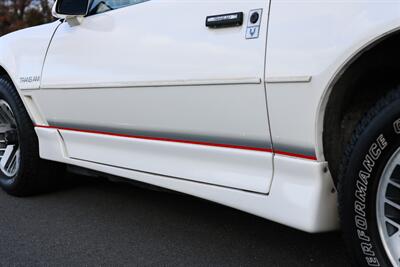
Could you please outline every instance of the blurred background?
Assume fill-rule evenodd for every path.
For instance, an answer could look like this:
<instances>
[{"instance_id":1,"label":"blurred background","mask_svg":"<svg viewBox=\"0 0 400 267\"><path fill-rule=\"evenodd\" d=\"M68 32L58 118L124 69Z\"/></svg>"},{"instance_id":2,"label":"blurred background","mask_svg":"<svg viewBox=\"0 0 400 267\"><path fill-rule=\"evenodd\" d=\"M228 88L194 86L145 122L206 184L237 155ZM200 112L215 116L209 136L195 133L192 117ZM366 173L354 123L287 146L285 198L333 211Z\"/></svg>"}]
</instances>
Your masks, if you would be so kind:
<instances>
[{"instance_id":1,"label":"blurred background","mask_svg":"<svg viewBox=\"0 0 400 267\"><path fill-rule=\"evenodd\" d=\"M54 0L0 0L0 36L16 30L49 22L53 21L54 19L51 14L51 10Z\"/></svg>"}]
</instances>

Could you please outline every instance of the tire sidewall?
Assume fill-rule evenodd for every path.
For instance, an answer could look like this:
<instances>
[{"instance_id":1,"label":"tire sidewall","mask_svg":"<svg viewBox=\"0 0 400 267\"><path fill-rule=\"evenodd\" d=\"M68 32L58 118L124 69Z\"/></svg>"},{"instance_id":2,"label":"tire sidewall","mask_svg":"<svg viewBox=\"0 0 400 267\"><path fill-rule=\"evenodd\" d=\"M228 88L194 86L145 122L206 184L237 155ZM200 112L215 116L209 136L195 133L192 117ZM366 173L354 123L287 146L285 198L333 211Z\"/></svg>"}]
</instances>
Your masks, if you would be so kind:
<instances>
[{"instance_id":1,"label":"tire sidewall","mask_svg":"<svg viewBox=\"0 0 400 267\"><path fill-rule=\"evenodd\" d=\"M396 100L386 107L381 110L371 121L359 137L355 145L342 178L343 182L339 186L339 200L341 204L341 208L342 228L344 232L344 236L356 261L357 265L368 266L392 266L386 253L380 236L377 221L376 200L379 183L383 172L389 160L400 146L400 100Z\"/></svg>"},{"instance_id":2,"label":"tire sidewall","mask_svg":"<svg viewBox=\"0 0 400 267\"><path fill-rule=\"evenodd\" d=\"M16 174L11 178L6 175L0 171L0 185L4 188L8 188L11 190L18 185L19 181L19 177L23 175L23 171L27 168L32 168L26 164L28 158L30 162L36 158L35 151L35 147L37 147L37 140L33 129L33 125L29 117L24 108L22 101L19 96L14 87L6 80L0 79L0 99L5 101L10 107L13 113L16 122L16 126L19 139L20 153L20 163L19 168Z\"/></svg>"}]
</instances>

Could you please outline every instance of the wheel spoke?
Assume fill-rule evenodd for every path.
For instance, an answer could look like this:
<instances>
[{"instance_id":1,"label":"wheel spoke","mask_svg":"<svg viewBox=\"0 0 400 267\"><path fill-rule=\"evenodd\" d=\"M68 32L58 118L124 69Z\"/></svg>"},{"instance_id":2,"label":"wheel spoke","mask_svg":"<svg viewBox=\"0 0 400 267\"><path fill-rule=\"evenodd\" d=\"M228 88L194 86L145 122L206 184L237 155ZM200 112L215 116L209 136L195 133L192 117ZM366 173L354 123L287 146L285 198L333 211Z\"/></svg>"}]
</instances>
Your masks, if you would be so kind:
<instances>
[{"instance_id":1,"label":"wheel spoke","mask_svg":"<svg viewBox=\"0 0 400 267\"><path fill-rule=\"evenodd\" d=\"M7 163L8 163L14 149L14 147L12 144L11 146L7 146L4 154L0 162L0 164L2 168L6 169Z\"/></svg>"},{"instance_id":2,"label":"wheel spoke","mask_svg":"<svg viewBox=\"0 0 400 267\"><path fill-rule=\"evenodd\" d=\"M391 205L390 205L386 202L384 206L384 213L386 217L387 218L397 223L398 224L400 224L400 210L396 208Z\"/></svg>"},{"instance_id":3,"label":"wheel spoke","mask_svg":"<svg viewBox=\"0 0 400 267\"><path fill-rule=\"evenodd\" d=\"M389 205L398 210L398 211L400 215L400 205L395 203L396 202L390 201L392 200L387 199L385 202Z\"/></svg>"},{"instance_id":4,"label":"wheel spoke","mask_svg":"<svg viewBox=\"0 0 400 267\"><path fill-rule=\"evenodd\" d=\"M400 224L394 221L388 217L386 217L385 220L385 222L390 224L398 229L400 229Z\"/></svg>"},{"instance_id":5,"label":"wheel spoke","mask_svg":"<svg viewBox=\"0 0 400 267\"><path fill-rule=\"evenodd\" d=\"M397 163L390 176L391 176L391 180L393 180L400 181L400 164L399 164ZM400 163L400 161L398 161L399 163Z\"/></svg>"},{"instance_id":6,"label":"wheel spoke","mask_svg":"<svg viewBox=\"0 0 400 267\"><path fill-rule=\"evenodd\" d=\"M376 206L378 227L382 242L388 257L393 265L398 265L400 257L400 234L399 236L400 228L400 163L400 147L388 162L383 172L379 182L376 199L377 199Z\"/></svg>"},{"instance_id":7,"label":"wheel spoke","mask_svg":"<svg viewBox=\"0 0 400 267\"><path fill-rule=\"evenodd\" d=\"M397 224L391 221L387 220L385 224L386 226L387 233L389 237L390 238L394 237L392 236L394 235L399 231L399 227L394 225L398 225Z\"/></svg>"},{"instance_id":8,"label":"wheel spoke","mask_svg":"<svg viewBox=\"0 0 400 267\"><path fill-rule=\"evenodd\" d=\"M400 184L397 183L393 181L390 181L389 184L392 185L397 188L400 189Z\"/></svg>"},{"instance_id":9,"label":"wheel spoke","mask_svg":"<svg viewBox=\"0 0 400 267\"><path fill-rule=\"evenodd\" d=\"M13 148L13 152L11 153L13 153L10 158L11 158L8 162L6 166L6 170L11 173L12 172L16 162L17 156L17 149L15 148Z\"/></svg>"},{"instance_id":10,"label":"wheel spoke","mask_svg":"<svg viewBox=\"0 0 400 267\"><path fill-rule=\"evenodd\" d=\"M18 155L18 146L14 145L8 145L6 149L2 158L1 159L0 164L1 168L5 170L10 173L12 172L12 168L14 163L17 159Z\"/></svg>"},{"instance_id":11,"label":"wheel spoke","mask_svg":"<svg viewBox=\"0 0 400 267\"><path fill-rule=\"evenodd\" d=\"M0 169L3 174L10 178L14 177L18 169L20 158L19 147L18 143L19 143L18 133L15 127L16 125L15 118L11 109L7 102L0 99Z\"/></svg>"}]
</instances>

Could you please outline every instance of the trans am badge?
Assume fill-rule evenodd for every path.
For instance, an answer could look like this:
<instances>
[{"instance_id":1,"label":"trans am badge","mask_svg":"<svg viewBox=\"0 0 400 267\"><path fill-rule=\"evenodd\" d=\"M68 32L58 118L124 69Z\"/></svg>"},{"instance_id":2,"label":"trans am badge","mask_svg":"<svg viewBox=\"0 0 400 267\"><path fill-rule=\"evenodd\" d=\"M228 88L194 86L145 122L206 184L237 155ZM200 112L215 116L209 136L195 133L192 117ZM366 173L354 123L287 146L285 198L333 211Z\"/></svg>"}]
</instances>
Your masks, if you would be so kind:
<instances>
[{"instance_id":1,"label":"trans am badge","mask_svg":"<svg viewBox=\"0 0 400 267\"><path fill-rule=\"evenodd\" d=\"M21 77L20 80L21 83L30 83L39 82L40 80L40 76L30 76L26 77Z\"/></svg>"}]
</instances>

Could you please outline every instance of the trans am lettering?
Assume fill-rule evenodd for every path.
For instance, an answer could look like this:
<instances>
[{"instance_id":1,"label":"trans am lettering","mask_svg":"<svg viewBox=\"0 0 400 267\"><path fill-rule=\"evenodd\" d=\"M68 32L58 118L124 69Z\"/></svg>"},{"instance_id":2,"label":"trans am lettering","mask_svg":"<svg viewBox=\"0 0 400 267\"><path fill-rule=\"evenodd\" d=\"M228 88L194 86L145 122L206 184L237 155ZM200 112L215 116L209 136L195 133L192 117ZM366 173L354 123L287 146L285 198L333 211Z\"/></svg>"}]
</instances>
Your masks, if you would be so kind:
<instances>
[{"instance_id":1,"label":"trans am lettering","mask_svg":"<svg viewBox=\"0 0 400 267\"><path fill-rule=\"evenodd\" d=\"M31 76L27 77L21 77L20 80L21 83L28 83L39 82L40 80L40 76Z\"/></svg>"}]
</instances>

